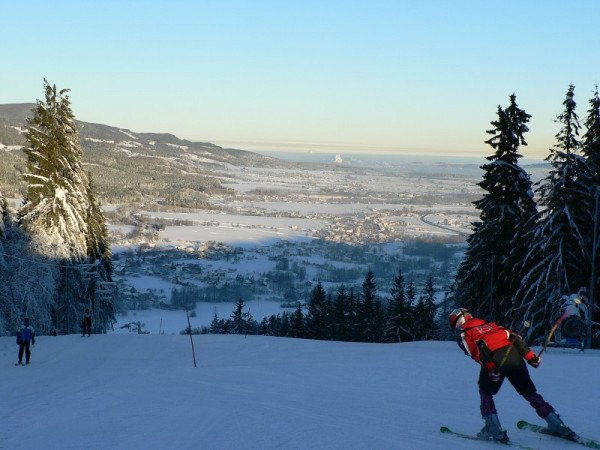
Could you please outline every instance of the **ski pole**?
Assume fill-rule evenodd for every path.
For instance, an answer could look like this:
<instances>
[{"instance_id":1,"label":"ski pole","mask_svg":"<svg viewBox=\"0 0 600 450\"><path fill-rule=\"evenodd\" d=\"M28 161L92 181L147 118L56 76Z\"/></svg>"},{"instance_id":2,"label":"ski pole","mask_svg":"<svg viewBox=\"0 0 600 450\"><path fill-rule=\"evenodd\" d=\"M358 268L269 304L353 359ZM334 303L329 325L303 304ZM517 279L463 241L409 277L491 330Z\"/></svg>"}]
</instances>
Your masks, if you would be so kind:
<instances>
[{"instance_id":1,"label":"ski pole","mask_svg":"<svg viewBox=\"0 0 600 450\"><path fill-rule=\"evenodd\" d=\"M570 312L571 312L569 306L559 318L555 323L551 329L546 339L542 348L537 356L539 358L546 349L552 337L558 328ZM578 298L574 300L574 304L570 307L577 307L582 301Z\"/></svg>"},{"instance_id":2,"label":"ski pole","mask_svg":"<svg viewBox=\"0 0 600 450\"><path fill-rule=\"evenodd\" d=\"M191 343L193 358L194 366L197 367L196 362L194 345L192 337L192 330L190 320L189 313L186 308L186 313L187 317L189 334Z\"/></svg>"}]
</instances>

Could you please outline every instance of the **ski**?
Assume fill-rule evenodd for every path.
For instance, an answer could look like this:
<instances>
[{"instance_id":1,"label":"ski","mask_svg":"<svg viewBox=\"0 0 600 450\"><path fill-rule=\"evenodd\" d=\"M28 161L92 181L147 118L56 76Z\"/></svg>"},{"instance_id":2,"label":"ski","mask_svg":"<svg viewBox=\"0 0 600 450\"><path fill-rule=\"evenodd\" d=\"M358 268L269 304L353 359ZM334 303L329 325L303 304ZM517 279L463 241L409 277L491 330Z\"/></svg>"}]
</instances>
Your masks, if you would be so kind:
<instances>
[{"instance_id":1,"label":"ski","mask_svg":"<svg viewBox=\"0 0 600 450\"><path fill-rule=\"evenodd\" d=\"M519 448L525 450L536 450L535 448L524 446L509 440L505 442L496 440L484 439L477 437L479 436L467 434L454 431L445 426L440 427L440 432L460 437L465 439L486 442L494 443L505 446Z\"/></svg>"},{"instance_id":2,"label":"ski","mask_svg":"<svg viewBox=\"0 0 600 450\"><path fill-rule=\"evenodd\" d=\"M575 433L572 437L563 436L552 433L545 427L538 425L530 423L524 420L517 421L517 428L524 430L528 430L539 433L551 436L573 442L578 443L586 447L596 449L600 449L600 442L595 440L581 437Z\"/></svg>"}]
</instances>

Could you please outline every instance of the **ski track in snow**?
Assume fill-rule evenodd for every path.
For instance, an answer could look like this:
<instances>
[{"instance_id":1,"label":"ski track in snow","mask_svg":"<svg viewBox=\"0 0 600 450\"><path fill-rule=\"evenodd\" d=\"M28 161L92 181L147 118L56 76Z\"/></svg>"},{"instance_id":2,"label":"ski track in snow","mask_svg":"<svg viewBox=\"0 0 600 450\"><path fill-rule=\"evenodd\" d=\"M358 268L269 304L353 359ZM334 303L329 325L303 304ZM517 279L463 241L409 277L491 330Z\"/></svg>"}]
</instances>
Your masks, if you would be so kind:
<instances>
[{"instance_id":1,"label":"ski track in snow","mask_svg":"<svg viewBox=\"0 0 600 450\"><path fill-rule=\"evenodd\" d=\"M257 336L211 335L194 336L198 368L193 366L189 336L167 335L108 334L82 338L78 335L52 337L40 336L32 353L31 366L13 367L18 352L13 337L0 337L0 359L2 363L0 448L69 449L452 449L498 448L496 444L470 441L440 434L441 424L465 433L474 433L482 426L476 382L479 368L451 342L425 342L394 344L347 343ZM584 436L598 438L598 393L597 374L600 369L600 352L549 349L540 368L530 370L541 394L555 406L567 424ZM519 419L540 423L532 408L507 383L496 397L500 420L514 441L537 448L552 449L581 448L557 439L517 430L516 423Z\"/></svg>"}]
</instances>

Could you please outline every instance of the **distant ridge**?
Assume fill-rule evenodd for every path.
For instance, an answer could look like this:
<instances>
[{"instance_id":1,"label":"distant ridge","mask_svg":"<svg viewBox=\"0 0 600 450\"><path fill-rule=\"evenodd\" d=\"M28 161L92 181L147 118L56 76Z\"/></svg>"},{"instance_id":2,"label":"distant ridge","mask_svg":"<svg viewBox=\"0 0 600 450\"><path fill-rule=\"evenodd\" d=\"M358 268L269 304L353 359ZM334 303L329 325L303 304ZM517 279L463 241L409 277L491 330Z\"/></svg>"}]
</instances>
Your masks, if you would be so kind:
<instances>
[{"instance_id":1,"label":"distant ridge","mask_svg":"<svg viewBox=\"0 0 600 450\"><path fill-rule=\"evenodd\" d=\"M188 150L194 153L200 151L205 158L237 165L255 165L275 163L278 159L248 151L233 149L227 149L208 142L194 142L179 138L172 134L166 133L137 133L127 129L100 124L76 120L82 145L85 151L89 145L89 142L109 144L113 146L130 142L136 142L141 145L135 145L141 152L145 150L152 154L160 153L161 149L166 151L170 155L174 154L172 149L164 148L165 145L178 146L183 147L179 150ZM0 104L0 144L9 145L25 145L25 140L22 134L26 126L26 119L30 116L35 104L31 103L23 103L19 104Z\"/></svg>"},{"instance_id":2,"label":"distant ridge","mask_svg":"<svg viewBox=\"0 0 600 450\"><path fill-rule=\"evenodd\" d=\"M221 184L229 165L240 167L290 167L292 163L249 151L226 148L207 142L192 142L168 133L137 133L127 129L76 120L84 155L84 162L92 173L93 179L105 201L115 202L132 201L139 202L154 196L168 204L187 207L206 207L208 194L223 193L229 190ZM32 115L33 103L0 104L0 169L3 173L0 183L0 192L5 196L22 196L25 188L18 173L24 169L24 155L21 149L26 143L24 136L27 118Z\"/></svg>"}]
</instances>

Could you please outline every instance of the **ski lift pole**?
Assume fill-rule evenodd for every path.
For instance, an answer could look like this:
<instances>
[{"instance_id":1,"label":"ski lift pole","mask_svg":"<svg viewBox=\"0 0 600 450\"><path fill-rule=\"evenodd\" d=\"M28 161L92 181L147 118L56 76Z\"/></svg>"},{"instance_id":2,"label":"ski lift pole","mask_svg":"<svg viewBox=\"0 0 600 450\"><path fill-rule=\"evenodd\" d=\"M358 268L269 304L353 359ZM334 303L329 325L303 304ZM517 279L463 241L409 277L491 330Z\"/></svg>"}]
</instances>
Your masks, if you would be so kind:
<instances>
[{"instance_id":1,"label":"ski lift pole","mask_svg":"<svg viewBox=\"0 0 600 450\"><path fill-rule=\"evenodd\" d=\"M188 324L188 330L190 338L191 345L193 357L194 367L197 367L195 355L195 351L194 346L192 335L192 331L189 314L188 310L186 308L186 312Z\"/></svg>"}]
</instances>

